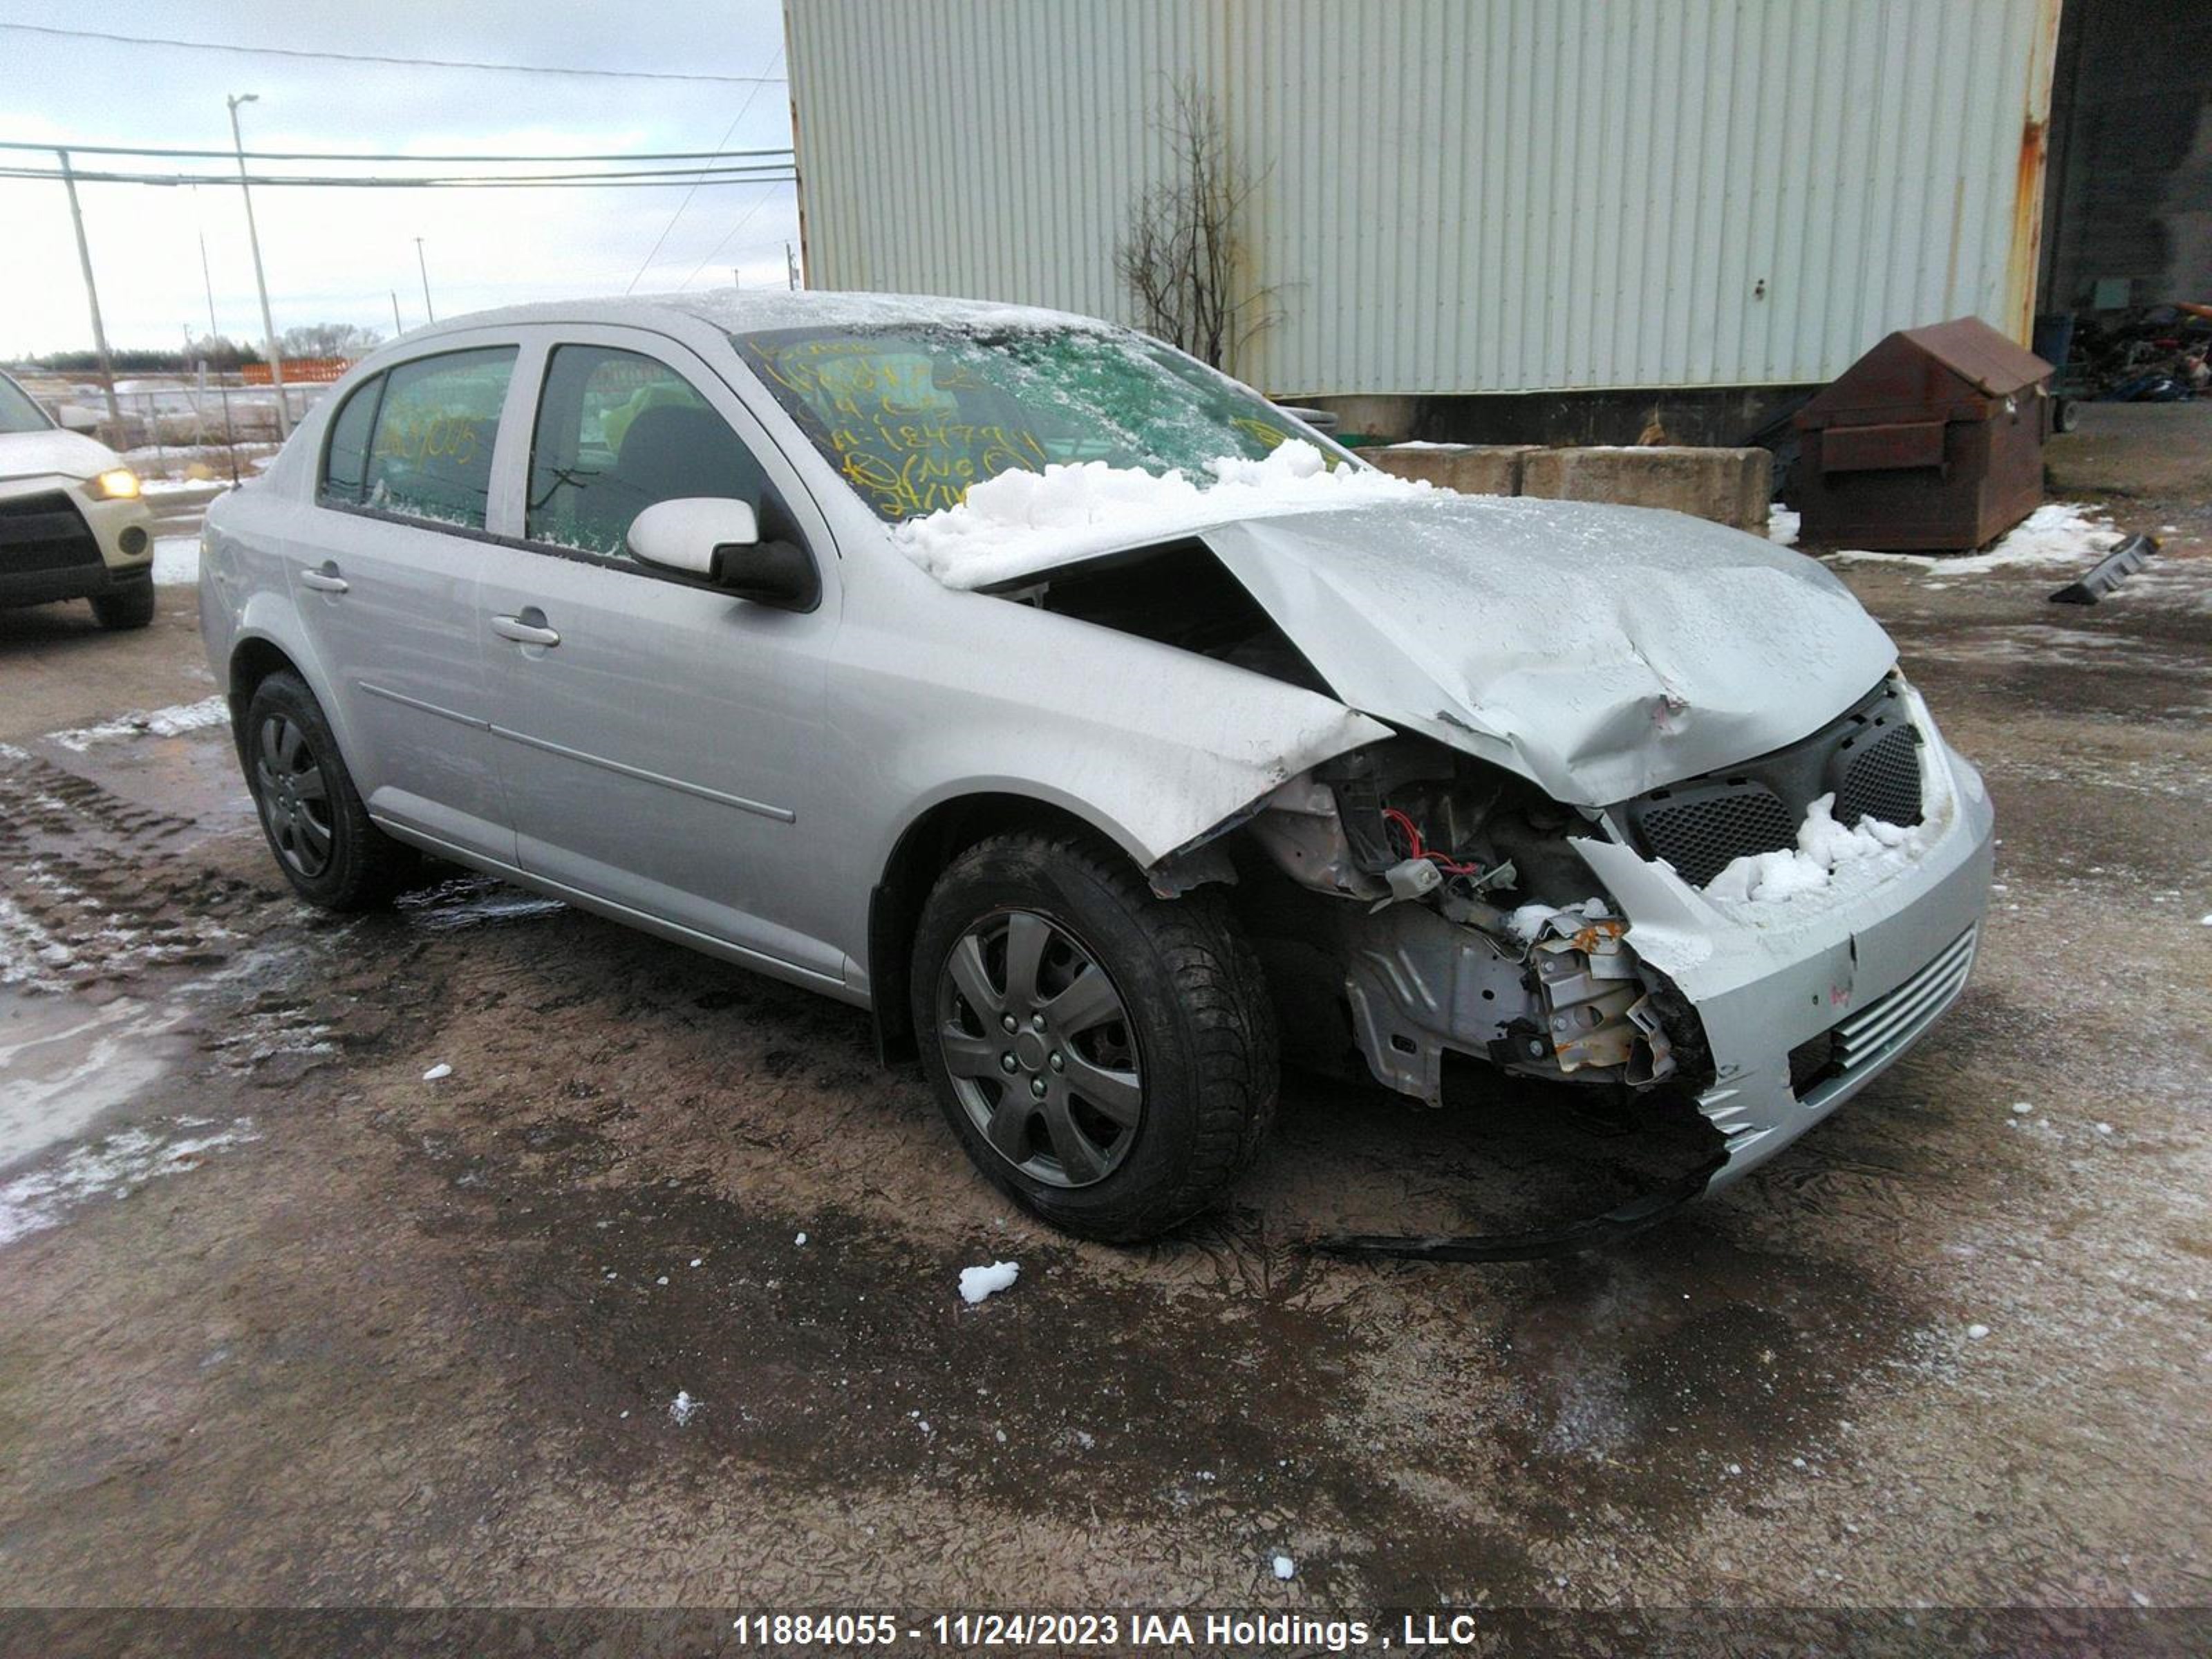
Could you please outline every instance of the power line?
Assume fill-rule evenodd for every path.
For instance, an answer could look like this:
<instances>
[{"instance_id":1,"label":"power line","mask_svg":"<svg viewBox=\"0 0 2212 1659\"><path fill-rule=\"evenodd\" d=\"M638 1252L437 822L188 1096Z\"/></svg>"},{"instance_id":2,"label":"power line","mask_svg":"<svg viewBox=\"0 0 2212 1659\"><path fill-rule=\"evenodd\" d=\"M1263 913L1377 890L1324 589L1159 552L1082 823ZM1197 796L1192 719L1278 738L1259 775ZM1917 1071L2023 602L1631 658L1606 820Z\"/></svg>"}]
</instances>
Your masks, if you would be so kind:
<instances>
[{"instance_id":1,"label":"power line","mask_svg":"<svg viewBox=\"0 0 2212 1659\"><path fill-rule=\"evenodd\" d=\"M781 82L782 77L583 68L307 50L137 35L0 21L0 29L45 36L265 57L583 77L741 84Z\"/></svg>"},{"instance_id":2,"label":"power line","mask_svg":"<svg viewBox=\"0 0 2212 1659\"><path fill-rule=\"evenodd\" d=\"M626 295L633 291L690 204L696 187L678 204L625 289ZM761 86L756 85L743 103L718 143L726 145L759 95ZM783 49L780 47L769 71L772 76L782 63Z\"/></svg>"},{"instance_id":3,"label":"power line","mask_svg":"<svg viewBox=\"0 0 2212 1659\"><path fill-rule=\"evenodd\" d=\"M717 258L723 249L751 219L771 197L773 191L764 191L728 231L721 240L679 287L678 292L684 291L708 264ZM796 182L795 173L790 179L766 181L771 183Z\"/></svg>"},{"instance_id":4,"label":"power line","mask_svg":"<svg viewBox=\"0 0 2212 1659\"><path fill-rule=\"evenodd\" d=\"M471 175L405 177L276 175L248 175L243 182L253 186L337 188L648 188L795 182L795 173L763 167L751 170L708 170L714 176L693 177L696 170L642 173L530 175ZM241 182L239 173L137 173L71 169L76 183L103 182L160 186L207 185L234 185ZM0 167L0 178L55 181L65 179L61 170Z\"/></svg>"},{"instance_id":5,"label":"power line","mask_svg":"<svg viewBox=\"0 0 2212 1659\"><path fill-rule=\"evenodd\" d=\"M276 152L250 149L242 152L246 160L266 161L509 163L708 160L728 157L787 157L794 154L789 146L778 149L720 149L701 152L661 152L580 155L444 155L326 151L307 152ZM83 143L64 141L0 141L0 149L49 152L62 149L76 155L106 155L173 158L217 158L229 161L240 153L234 149L211 149Z\"/></svg>"}]
</instances>

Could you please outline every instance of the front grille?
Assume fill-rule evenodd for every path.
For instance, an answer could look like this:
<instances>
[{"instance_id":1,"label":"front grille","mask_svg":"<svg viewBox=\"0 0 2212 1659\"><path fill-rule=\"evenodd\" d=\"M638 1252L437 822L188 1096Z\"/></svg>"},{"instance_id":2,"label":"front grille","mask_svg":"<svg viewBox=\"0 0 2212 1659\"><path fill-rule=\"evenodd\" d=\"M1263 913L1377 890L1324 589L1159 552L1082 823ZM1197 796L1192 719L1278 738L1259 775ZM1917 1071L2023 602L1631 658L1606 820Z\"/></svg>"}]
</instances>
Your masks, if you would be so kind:
<instances>
[{"instance_id":1,"label":"front grille","mask_svg":"<svg viewBox=\"0 0 2212 1659\"><path fill-rule=\"evenodd\" d=\"M1922 821L1920 736L1907 714L1903 694L1896 683L1887 679L1845 714L1797 744L1727 769L1649 792L1616 808L1630 843L1646 858L1665 860L1692 886L1703 888L1738 857L1791 848L1811 803L1823 794L1834 794L1833 817L1849 828L1868 817L1902 826Z\"/></svg>"},{"instance_id":2,"label":"front grille","mask_svg":"<svg viewBox=\"0 0 2212 1659\"><path fill-rule=\"evenodd\" d=\"M1840 823L1855 827L1864 817L1901 826L1919 823L1923 816L1919 739L1911 725L1888 725L1870 740L1863 737L1846 739L1842 777L1832 813Z\"/></svg>"},{"instance_id":3,"label":"front grille","mask_svg":"<svg viewBox=\"0 0 2212 1659\"><path fill-rule=\"evenodd\" d=\"M60 490L0 501L0 574L33 574L101 562L98 544L74 503Z\"/></svg>"},{"instance_id":4,"label":"front grille","mask_svg":"<svg viewBox=\"0 0 2212 1659\"><path fill-rule=\"evenodd\" d=\"M1794 844L1796 822L1774 791L1758 782L1741 781L1688 792L1656 792L1639 803L1631 817L1651 855L1665 860L1692 885L1703 888L1741 854L1780 850Z\"/></svg>"},{"instance_id":5,"label":"front grille","mask_svg":"<svg viewBox=\"0 0 2212 1659\"><path fill-rule=\"evenodd\" d=\"M1833 1028L1835 1063L1838 1072L1846 1074L1881 1059L1918 1036L1962 990L1972 967L1978 929L1969 928L1925 966L1895 988L1850 1015Z\"/></svg>"}]
</instances>

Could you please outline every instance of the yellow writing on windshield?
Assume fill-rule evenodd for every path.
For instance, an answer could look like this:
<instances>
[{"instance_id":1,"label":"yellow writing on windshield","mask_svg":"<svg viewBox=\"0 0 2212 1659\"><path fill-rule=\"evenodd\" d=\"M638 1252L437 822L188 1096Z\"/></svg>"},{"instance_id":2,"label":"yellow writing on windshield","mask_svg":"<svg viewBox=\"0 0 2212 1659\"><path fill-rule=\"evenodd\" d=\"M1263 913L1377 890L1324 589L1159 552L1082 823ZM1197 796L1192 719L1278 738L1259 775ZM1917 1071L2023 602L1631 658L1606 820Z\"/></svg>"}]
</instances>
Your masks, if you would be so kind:
<instances>
[{"instance_id":1,"label":"yellow writing on windshield","mask_svg":"<svg viewBox=\"0 0 2212 1659\"><path fill-rule=\"evenodd\" d=\"M798 396L824 428L828 447L846 480L887 520L917 517L959 504L971 485L1011 470L1040 471L1049 457L1040 434L1025 427L963 418L963 394L985 398L991 391L961 368L912 350L887 350L869 342L805 341L756 355L765 374Z\"/></svg>"}]
</instances>

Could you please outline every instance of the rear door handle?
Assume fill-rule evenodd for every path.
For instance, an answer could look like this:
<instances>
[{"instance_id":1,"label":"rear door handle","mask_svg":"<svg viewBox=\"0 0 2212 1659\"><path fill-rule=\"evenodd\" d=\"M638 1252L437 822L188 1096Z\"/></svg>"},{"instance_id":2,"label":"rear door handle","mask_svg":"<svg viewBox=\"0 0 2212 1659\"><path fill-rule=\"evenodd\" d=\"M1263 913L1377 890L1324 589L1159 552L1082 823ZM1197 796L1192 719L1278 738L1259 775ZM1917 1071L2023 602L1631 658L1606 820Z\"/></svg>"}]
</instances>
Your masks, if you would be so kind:
<instances>
[{"instance_id":1,"label":"rear door handle","mask_svg":"<svg viewBox=\"0 0 2212 1659\"><path fill-rule=\"evenodd\" d=\"M342 594L349 592L349 584L338 574L338 568L333 562L326 561L319 568L303 571L300 576L301 585L313 590L334 594Z\"/></svg>"},{"instance_id":2,"label":"rear door handle","mask_svg":"<svg viewBox=\"0 0 2212 1659\"><path fill-rule=\"evenodd\" d=\"M501 637L523 644L550 647L559 645L561 637L557 631L544 624L543 614L532 608L520 616L495 615L491 621L492 630Z\"/></svg>"}]
</instances>

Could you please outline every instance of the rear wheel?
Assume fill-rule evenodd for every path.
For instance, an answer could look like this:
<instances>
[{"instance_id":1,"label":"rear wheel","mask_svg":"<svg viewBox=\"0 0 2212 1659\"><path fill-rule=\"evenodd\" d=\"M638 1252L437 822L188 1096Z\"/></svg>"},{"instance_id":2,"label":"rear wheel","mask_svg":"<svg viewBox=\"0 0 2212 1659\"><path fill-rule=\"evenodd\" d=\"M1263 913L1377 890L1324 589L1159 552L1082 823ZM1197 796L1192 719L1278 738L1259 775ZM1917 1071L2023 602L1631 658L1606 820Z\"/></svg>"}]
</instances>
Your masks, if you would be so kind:
<instances>
[{"instance_id":1,"label":"rear wheel","mask_svg":"<svg viewBox=\"0 0 2212 1659\"><path fill-rule=\"evenodd\" d=\"M140 629L150 624L155 617L156 595L151 581L144 581L94 597L90 602L97 623L106 630Z\"/></svg>"},{"instance_id":2,"label":"rear wheel","mask_svg":"<svg viewBox=\"0 0 2212 1659\"><path fill-rule=\"evenodd\" d=\"M301 896L323 908L349 912L386 901L401 885L412 864L408 850L383 834L368 818L323 712L304 684L293 673L279 672L263 680L249 702L244 731L244 765L266 838L285 878Z\"/></svg>"},{"instance_id":3,"label":"rear wheel","mask_svg":"<svg viewBox=\"0 0 2212 1659\"><path fill-rule=\"evenodd\" d=\"M1124 862L1075 838L1019 834L986 840L952 863L933 891L918 928L912 975L915 1025L946 1119L981 1172L1024 1206L1056 1226L1086 1237L1132 1242L1163 1232L1206 1209L1251 1161L1272 1119L1277 1088L1277 1044L1272 1009L1255 961L1225 908L1207 893L1161 901Z\"/></svg>"}]
</instances>

